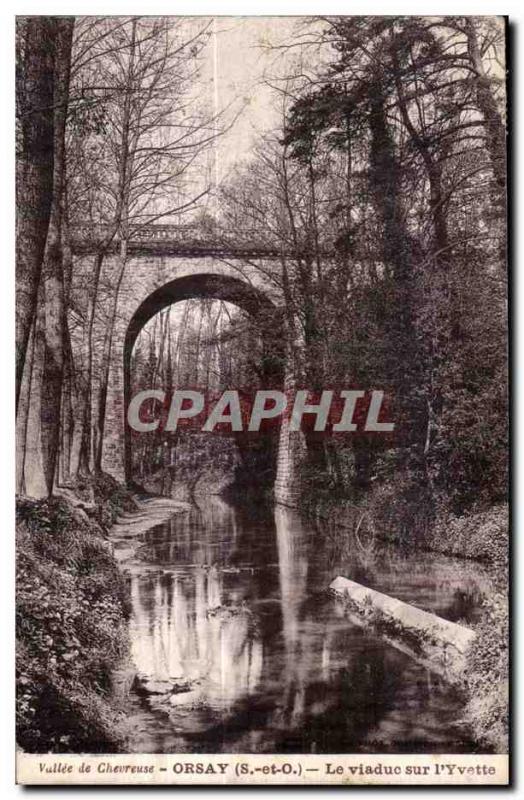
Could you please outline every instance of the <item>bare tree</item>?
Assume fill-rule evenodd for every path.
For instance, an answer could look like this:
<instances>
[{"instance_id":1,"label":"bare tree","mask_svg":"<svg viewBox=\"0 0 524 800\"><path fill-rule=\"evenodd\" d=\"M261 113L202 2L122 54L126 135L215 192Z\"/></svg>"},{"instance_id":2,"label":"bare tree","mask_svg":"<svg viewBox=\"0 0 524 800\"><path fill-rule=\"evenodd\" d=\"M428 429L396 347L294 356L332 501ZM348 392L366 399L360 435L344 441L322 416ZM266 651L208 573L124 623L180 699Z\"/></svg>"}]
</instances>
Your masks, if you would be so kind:
<instances>
[{"instance_id":1,"label":"bare tree","mask_svg":"<svg viewBox=\"0 0 524 800\"><path fill-rule=\"evenodd\" d=\"M133 18L99 22L104 33L102 44L92 43L93 51L85 67L77 69L75 94L81 98L80 112L95 122L89 126L89 134L79 146L78 138L71 136L77 174L72 176L76 191L75 217L80 221L87 211L92 233L99 237L99 252L95 257L88 290L87 324L84 329L83 355L86 392L79 399L82 430L75 438L80 451L73 461L81 471L100 467L102 451L108 376L119 291L128 259L128 242L149 224L163 218L177 218L195 208L210 188L200 178L201 155L218 134L211 124L209 114L203 115L189 95L198 74L198 60L207 40L207 24L198 23L190 30L178 21L167 18ZM105 334L101 344L101 355L94 374L93 349L97 312L102 306L105 310ZM104 259L111 246L117 249L116 265L112 268L110 293L100 293ZM81 42L82 52L87 48L85 37Z\"/></svg>"},{"instance_id":2,"label":"bare tree","mask_svg":"<svg viewBox=\"0 0 524 800\"><path fill-rule=\"evenodd\" d=\"M53 177L53 96L55 23L51 17L22 17L17 20L17 79L16 83L17 117L17 221L16 254L17 258L16 289L17 314L16 319L16 396L18 400L30 330L36 308L39 279L51 209Z\"/></svg>"},{"instance_id":3,"label":"bare tree","mask_svg":"<svg viewBox=\"0 0 524 800\"><path fill-rule=\"evenodd\" d=\"M53 166L51 204L43 258L39 270L36 307L32 321L31 360L25 359L17 420L17 490L36 496L49 495L53 491L61 433L61 405L64 362L65 311L62 233L66 168L65 149L65 131L69 93L69 84L73 19L56 17L52 21L53 33L52 159Z\"/></svg>"}]
</instances>

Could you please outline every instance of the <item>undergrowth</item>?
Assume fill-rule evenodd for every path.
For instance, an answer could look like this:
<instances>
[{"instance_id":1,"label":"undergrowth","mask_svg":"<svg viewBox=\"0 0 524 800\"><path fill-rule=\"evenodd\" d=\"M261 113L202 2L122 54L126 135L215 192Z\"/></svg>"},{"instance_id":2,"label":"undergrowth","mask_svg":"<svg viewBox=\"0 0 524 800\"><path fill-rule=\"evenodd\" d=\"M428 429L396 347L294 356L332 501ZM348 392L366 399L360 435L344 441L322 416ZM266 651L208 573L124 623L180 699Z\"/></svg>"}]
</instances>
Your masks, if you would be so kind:
<instances>
[{"instance_id":1,"label":"undergrowth","mask_svg":"<svg viewBox=\"0 0 524 800\"><path fill-rule=\"evenodd\" d=\"M40 500L18 499L17 504L17 601L16 614L17 636L17 744L27 752L114 752L125 748L120 711L111 704L110 673L127 654L127 618L129 611L127 587L113 557L106 535L106 529L120 508L130 507L130 497L108 476L98 476L90 486L79 487L77 495L81 501L88 488L91 502L77 504L63 497Z\"/></svg>"}]
</instances>

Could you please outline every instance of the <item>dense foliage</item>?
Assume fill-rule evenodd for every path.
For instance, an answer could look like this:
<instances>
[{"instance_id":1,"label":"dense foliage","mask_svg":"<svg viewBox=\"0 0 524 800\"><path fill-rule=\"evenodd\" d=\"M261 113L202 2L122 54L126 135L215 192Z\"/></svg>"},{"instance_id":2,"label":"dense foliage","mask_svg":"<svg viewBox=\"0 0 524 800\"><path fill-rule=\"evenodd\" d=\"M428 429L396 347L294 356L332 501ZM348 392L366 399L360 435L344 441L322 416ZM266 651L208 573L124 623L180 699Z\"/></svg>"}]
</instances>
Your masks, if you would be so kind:
<instances>
[{"instance_id":1,"label":"dense foliage","mask_svg":"<svg viewBox=\"0 0 524 800\"><path fill-rule=\"evenodd\" d=\"M509 722L508 718L509 698L508 684L509 666L509 630L507 610L507 594L500 592L485 600L483 617L476 629L477 637L469 654L464 680L469 700L466 709L466 719L472 727L476 740L487 745L496 752L508 753L508 734Z\"/></svg>"},{"instance_id":2,"label":"dense foliage","mask_svg":"<svg viewBox=\"0 0 524 800\"><path fill-rule=\"evenodd\" d=\"M304 501L362 502L369 508L376 499L376 513L381 529L399 537L424 535L437 517L448 513L459 516L505 502L507 489L507 323L505 237L505 165L503 27L497 19L456 17L344 17L314 22L289 45L301 53L296 69L281 82L282 129L264 139L254 160L224 189L224 218L237 229L255 230L283 252L278 273L272 276L286 296L289 329L302 346L294 353L300 381L311 387L341 386L380 387L387 392L396 426L394 437L341 437L309 442L310 457L304 473Z\"/></svg>"},{"instance_id":3,"label":"dense foliage","mask_svg":"<svg viewBox=\"0 0 524 800\"><path fill-rule=\"evenodd\" d=\"M29 752L105 752L123 747L120 712L111 703L110 672L127 653L127 626L128 600L125 582L118 569L102 528L81 509L62 499L53 499L41 501L20 500L17 506L17 740L20 747ZM111 519L111 510L106 502L105 514Z\"/></svg>"}]
</instances>

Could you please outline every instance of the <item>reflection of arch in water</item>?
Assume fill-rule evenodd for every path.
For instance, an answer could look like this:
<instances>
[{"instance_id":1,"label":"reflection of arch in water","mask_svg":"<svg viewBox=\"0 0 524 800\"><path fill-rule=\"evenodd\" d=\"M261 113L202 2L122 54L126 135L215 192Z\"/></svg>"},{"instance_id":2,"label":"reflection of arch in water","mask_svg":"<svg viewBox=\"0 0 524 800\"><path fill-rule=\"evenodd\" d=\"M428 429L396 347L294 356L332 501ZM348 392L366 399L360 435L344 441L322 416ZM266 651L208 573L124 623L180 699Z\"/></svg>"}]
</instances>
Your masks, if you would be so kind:
<instances>
[{"instance_id":1,"label":"reflection of arch in water","mask_svg":"<svg viewBox=\"0 0 524 800\"><path fill-rule=\"evenodd\" d=\"M135 311L127 329L124 344L124 401L125 417L127 421L127 410L131 397L131 358L135 342L140 331L153 316L174 303L190 299L217 299L232 303L243 309L253 317L260 331L263 340L265 371L264 382L280 386L283 382L284 350L283 320L281 312L265 294L246 282L232 277L210 273L201 273L178 278L167 283L150 294ZM124 424L124 460L126 481L132 478L131 433L129 426Z\"/></svg>"}]
</instances>

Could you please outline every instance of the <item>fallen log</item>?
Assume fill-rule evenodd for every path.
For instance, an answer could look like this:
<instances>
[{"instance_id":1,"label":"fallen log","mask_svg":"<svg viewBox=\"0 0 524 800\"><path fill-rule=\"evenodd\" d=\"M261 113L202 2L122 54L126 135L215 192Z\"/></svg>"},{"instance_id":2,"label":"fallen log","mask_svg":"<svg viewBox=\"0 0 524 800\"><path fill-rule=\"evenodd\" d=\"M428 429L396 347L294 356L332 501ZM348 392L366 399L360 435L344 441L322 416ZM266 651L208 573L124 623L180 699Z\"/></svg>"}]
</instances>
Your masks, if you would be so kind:
<instances>
[{"instance_id":1,"label":"fallen log","mask_svg":"<svg viewBox=\"0 0 524 800\"><path fill-rule=\"evenodd\" d=\"M359 626L369 628L378 633L390 644L441 675L453 683L459 683L465 664L466 654L476 635L474 631L464 626L444 619L436 615L357 583L339 575L330 585L330 589L341 603L340 610Z\"/></svg>"}]
</instances>

